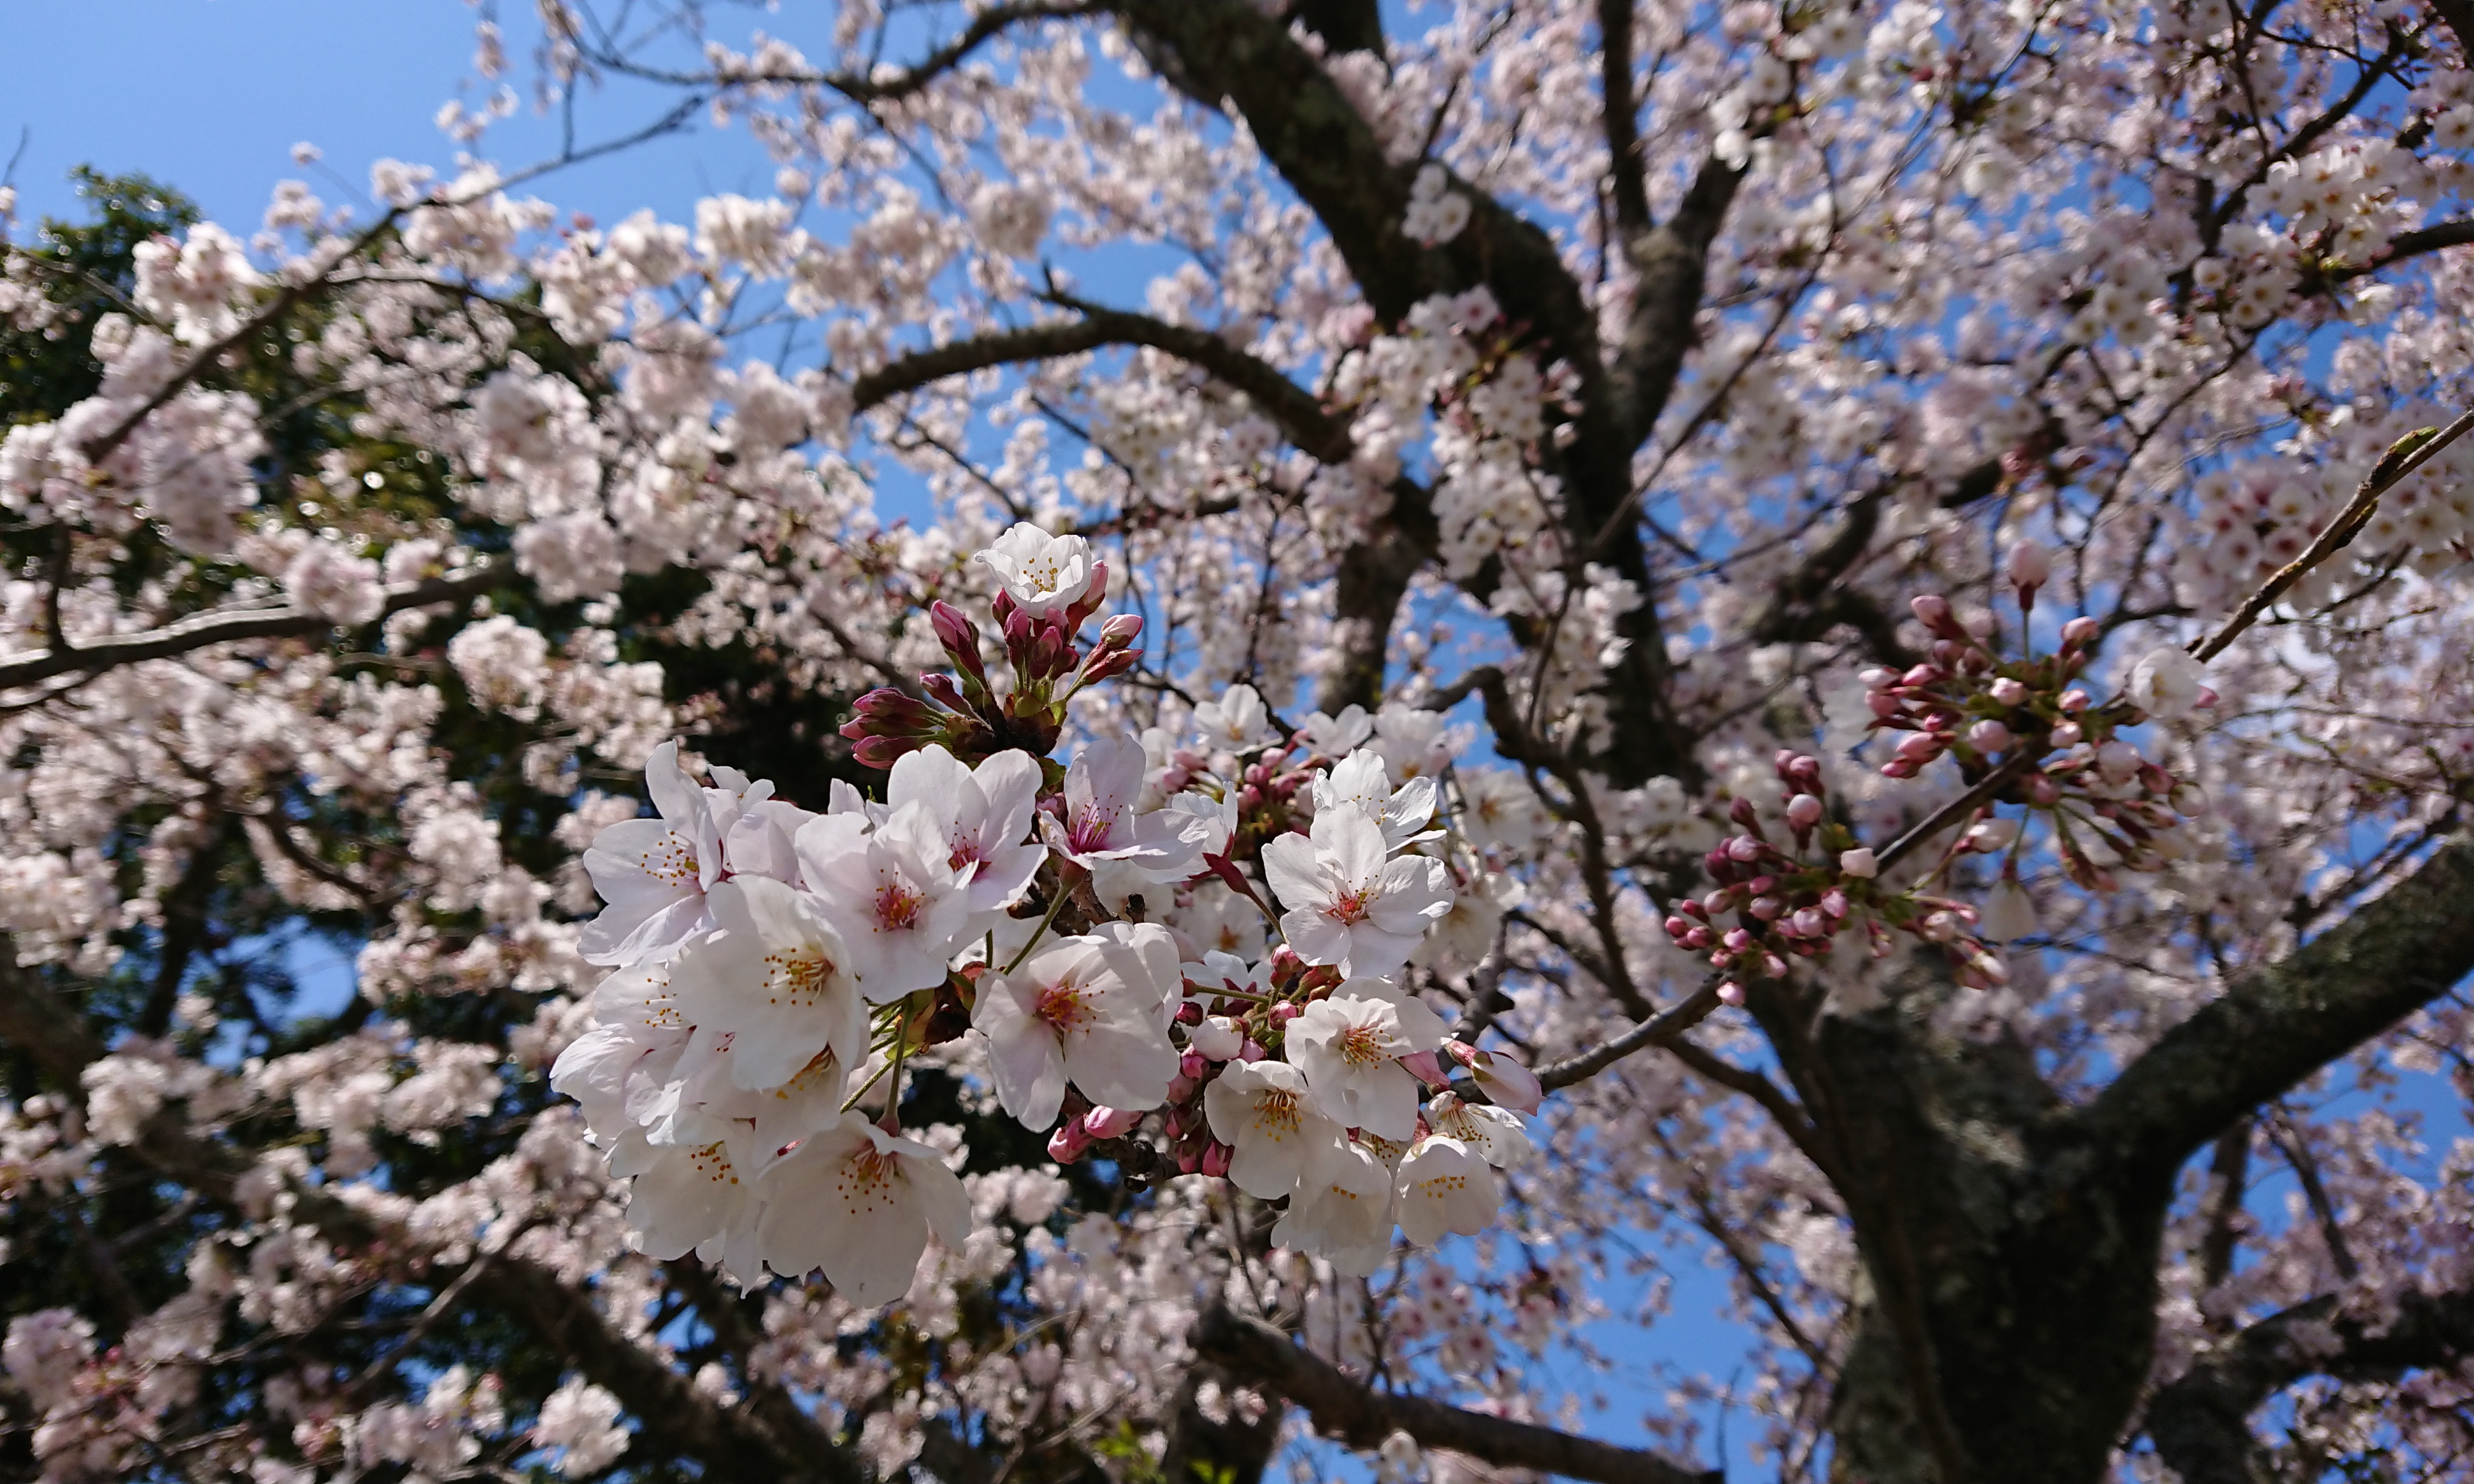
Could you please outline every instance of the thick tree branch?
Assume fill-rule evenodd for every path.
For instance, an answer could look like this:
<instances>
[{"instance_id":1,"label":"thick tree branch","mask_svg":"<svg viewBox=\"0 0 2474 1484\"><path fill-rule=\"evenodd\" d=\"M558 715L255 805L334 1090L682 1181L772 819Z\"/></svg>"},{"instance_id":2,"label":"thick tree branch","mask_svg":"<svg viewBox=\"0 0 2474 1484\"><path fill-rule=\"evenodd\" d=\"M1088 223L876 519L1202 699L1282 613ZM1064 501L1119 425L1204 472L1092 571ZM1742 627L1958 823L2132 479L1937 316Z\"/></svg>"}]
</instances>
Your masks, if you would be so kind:
<instances>
[{"instance_id":1,"label":"thick tree branch","mask_svg":"<svg viewBox=\"0 0 2474 1484\"><path fill-rule=\"evenodd\" d=\"M1211 331L1055 296L1055 301L1079 312L1079 320L989 333L913 353L858 378L853 387L857 411L864 412L893 397L946 378L987 368L1066 356L1111 346L1140 346L1159 349L1192 363L1250 398L1298 448L1326 463L1345 463L1353 452L1347 421L1324 410L1314 395L1270 365Z\"/></svg>"},{"instance_id":2,"label":"thick tree branch","mask_svg":"<svg viewBox=\"0 0 2474 1484\"><path fill-rule=\"evenodd\" d=\"M2439 847L2412 875L2287 958L2244 975L2227 993L2171 1030L2112 1083L2077 1119L2096 1150L2149 1176L2169 1171L2247 1112L2284 1093L2314 1071L2380 1033L2474 971L2474 840L2462 836Z\"/></svg>"},{"instance_id":3,"label":"thick tree branch","mask_svg":"<svg viewBox=\"0 0 2474 1484\"><path fill-rule=\"evenodd\" d=\"M2189 1484L2265 1484L2283 1475L2277 1472L2246 1423L2249 1416L2278 1391L2315 1374L2348 1379L2389 1378L2411 1369L2447 1366L2474 1355L2474 1292L2433 1296L2415 1293L2403 1297L2393 1322L2374 1334L2364 1321L2340 1315L2338 1295L2321 1295L2249 1326L2226 1343L2201 1354L2184 1376L2159 1389L2147 1405L2146 1430L2163 1459Z\"/></svg>"},{"instance_id":4,"label":"thick tree branch","mask_svg":"<svg viewBox=\"0 0 2474 1484\"><path fill-rule=\"evenodd\" d=\"M1189 1338L1198 1353L1289 1399L1306 1410L1322 1430L1363 1451L1377 1448L1393 1431L1406 1431L1423 1447L1442 1448L1508 1468L1523 1468L1601 1484L1717 1484L1720 1472L1683 1469L1648 1451L1622 1448L1547 1428L1457 1408L1425 1399L1374 1391L1293 1343L1285 1333L1266 1322L1216 1306L1202 1313Z\"/></svg>"},{"instance_id":5,"label":"thick tree branch","mask_svg":"<svg viewBox=\"0 0 2474 1484\"><path fill-rule=\"evenodd\" d=\"M337 627L334 619L288 606L218 610L198 613L153 630L97 639L77 647L0 657L0 691L30 684L63 674L92 674L144 660L170 658L226 642L316 634ZM501 562L488 562L454 575L389 586L380 609L381 616L400 610L463 600L518 580L511 566Z\"/></svg>"}]
</instances>

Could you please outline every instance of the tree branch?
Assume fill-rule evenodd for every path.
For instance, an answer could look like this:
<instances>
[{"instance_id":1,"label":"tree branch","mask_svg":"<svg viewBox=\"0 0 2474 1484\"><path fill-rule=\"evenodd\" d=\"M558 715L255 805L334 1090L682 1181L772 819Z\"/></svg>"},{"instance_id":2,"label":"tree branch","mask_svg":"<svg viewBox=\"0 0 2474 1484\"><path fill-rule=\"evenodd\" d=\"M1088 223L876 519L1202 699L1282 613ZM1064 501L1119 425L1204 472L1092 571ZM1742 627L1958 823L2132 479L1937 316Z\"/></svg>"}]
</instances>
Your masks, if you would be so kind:
<instances>
[{"instance_id":1,"label":"tree branch","mask_svg":"<svg viewBox=\"0 0 2474 1484\"><path fill-rule=\"evenodd\" d=\"M1462 1409L1422 1398L1376 1392L1290 1341L1287 1335L1269 1323L1215 1305L1201 1314L1188 1339L1200 1355L1277 1392L1305 1409L1322 1430L1363 1451L1376 1449L1393 1431L1405 1431L1424 1447L1446 1449L1502 1467L1524 1468L1601 1484L1718 1484L1720 1472L1686 1470L1645 1450L1627 1448L1540 1426Z\"/></svg>"},{"instance_id":2,"label":"tree branch","mask_svg":"<svg viewBox=\"0 0 2474 1484\"><path fill-rule=\"evenodd\" d=\"M858 378L854 385L856 411L863 412L900 395L949 377L992 367L1072 355L1113 345L1141 346L1160 349L1194 364L1250 398L1297 446L1326 464L1346 463L1353 451L1347 421L1325 411L1315 396L1273 367L1211 331L1085 302L1061 295L1050 295L1052 301L1079 312L1081 319L972 337L911 354Z\"/></svg>"},{"instance_id":3,"label":"tree branch","mask_svg":"<svg viewBox=\"0 0 2474 1484\"><path fill-rule=\"evenodd\" d=\"M2114 1081L2076 1119L2097 1149L2120 1162L2152 1176L2166 1174L2246 1112L2281 1095L2315 1070L2379 1034L2474 970L2474 839L2461 836L2439 847L2411 876L2278 963L2254 969L2216 1000L2166 1034Z\"/></svg>"},{"instance_id":4,"label":"tree branch","mask_svg":"<svg viewBox=\"0 0 2474 1484\"><path fill-rule=\"evenodd\" d=\"M2321 1295L2251 1325L2224 1344L2201 1354L2182 1376L2159 1388L2148 1403L2145 1429L2162 1457L2189 1484L2253 1484L2276 1476L2246 1419L2274 1393L2313 1374L2350 1379L2389 1378L2406 1370L2450 1365L2474 1354L2474 1292L2437 1295L2410 1293L2402 1297L2393 1322L2375 1334L2364 1321L2341 1315L2338 1295Z\"/></svg>"},{"instance_id":5,"label":"tree branch","mask_svg":"<svg viewBox=\"0 0 2474 1484\"><path fill-rule=\"evenodd\" d=\"M717 1478L862 1484L864 1473L846 1451L815 1447L818 1434L787 1439L746 1413L726 1409L695 1389L690 1380L599 1314L588 1289L531 1260L503 1254L481 1267L468 1287L471 1299L525 1325L594 1381L609 1389L641 1423L645 1443L698 1460ZM12 938L0 933L0 1040L26 1052L53 1084L73 1097L80 1096L84 1069L106 1054L106 1046L79 1014L35 975L16 966ZM238 1152L191 1134L178 1111L166 1105L145 1125L131 1151L163 1176L228 1209L235 1204L235 1186L250 1166ZM318 1187L294 1186L290 1192L294 1220L347 1244L367 1245L385 1237L369 1214Z\"/></svg>"},{"instance_id":6,"label":"tree branch","mask_svg":"<svg viewBox=\"0 0 2474 1484\"><path fill-rule=\"evenodd\" d=\"M80 647L52 649L0 658L0 690L31 684L64 673L93 674L133 662L173 657L223 643L317 634L337 627L334 619L290 606L215 610L185 617L158 629L94 640ZM519 580L510 564L492 562L450 576L388 586L379 615L465 599Z\"/></svg>"}]
</instances>

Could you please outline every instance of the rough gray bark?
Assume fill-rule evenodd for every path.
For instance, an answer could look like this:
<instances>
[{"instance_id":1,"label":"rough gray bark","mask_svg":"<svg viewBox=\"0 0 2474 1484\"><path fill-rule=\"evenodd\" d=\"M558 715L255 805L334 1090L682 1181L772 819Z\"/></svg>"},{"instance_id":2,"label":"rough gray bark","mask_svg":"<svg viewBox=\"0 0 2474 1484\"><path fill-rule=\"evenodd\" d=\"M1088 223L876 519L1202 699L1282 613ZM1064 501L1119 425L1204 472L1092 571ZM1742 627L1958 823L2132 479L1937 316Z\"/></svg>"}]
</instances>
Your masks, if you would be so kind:
<instances>
[{"instance_id":1,"label":"rough gray bark","mask_svg":"<svg viewBox=\"0 0 2474 1484\"><path fill-rule=\"evenodd\" d=\"M2097 1480L2131 1423L2152 1354L2162 1228L2179 1167L2238 1120L2474 972L2474 841L2447 842L2404 881L2285 960L2251 972L2152 1047L2086 1108L2074 1107L2044 1083L2024 1047L1969 1041L1935 1029L1931 1014L1953 990L1937 972L1920 967L1876 1010L1815 1019L1810 992L1774 982L1754 985L1751 1000L1812 1121L1817 1155L1846 1205L1867 1273L1832 1403L1833 1478L1875 1484ZM2157 1424L2180 1437L2227 1436L2268 1390L2246 1389L2259 1366L2224 1379L2228 1360L2165 1401Z\"/></svg>"}]
</instances>

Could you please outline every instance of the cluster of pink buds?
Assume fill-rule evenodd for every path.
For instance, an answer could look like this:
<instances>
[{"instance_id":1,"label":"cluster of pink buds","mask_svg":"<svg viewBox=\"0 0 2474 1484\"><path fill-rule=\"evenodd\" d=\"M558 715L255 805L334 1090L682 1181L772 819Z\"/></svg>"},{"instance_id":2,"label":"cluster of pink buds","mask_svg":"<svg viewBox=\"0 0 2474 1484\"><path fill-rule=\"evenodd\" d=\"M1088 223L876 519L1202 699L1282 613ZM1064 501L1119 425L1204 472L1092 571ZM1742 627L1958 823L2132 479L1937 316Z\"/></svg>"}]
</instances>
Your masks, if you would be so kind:
<instances>
[{"instance_id":1,"label":"cluster of pink buds","mask_svg":"<svg viewBox=\"0 0 2474 1484\"><path fill-rule=\"evenodd\" d=\"M2025 748L2036 755L2077 743L2093 721L2107 730L2123 717L2090 716L2091 697L2070 682L2088 663L2099 628L2092 618L2076 617L2064 626L2060 650L2039 660L2004 661L1957 617L1946 598L1929 593L1911 600L1913 611L1934 636L1929 658L1903 672L1880 666L1862 673L1875 729L1906 731L1881 774L1892 778L1911 778L1947 753L1972 781L2001 756ZM2032 587L2022 586L2023 603L2032 602Z\"/></svg>"},{"instance_id":2,"label":"cluster of pink buds","mask_svg":"<svg viewBox=\"0 0 2474 1484\"><path fill-rule=\"evenodd\" d=\"M1739 830L1708 852L1703 867L1713 888L1700 898L1683 898L1663 924L1672 940L1730 975L1718 988L1722 1001L1743 1003L1743 977L1783 977L1789 957L1812 957L1829 951L1836 935L1857 918L1853 909L1869 891L1869 873L1851 872L1842 857L1862 855L1845 826L1827 819L1827 794L1817 758L1783 750L1774 760L1783 790L1783 816L1792 850L1772 841L1750 799L1736 798L1730 814ZM1817 842L1826 858L1806 860Z\"/></svg>"},{"instance_id":3,"label":"cluster of pink buds","mask_svg":"<svg viewBox=\"0 0 2474 1484\"><path fill-rule=\"evenodd\" d=\"M1002 590L993 601L993 612L1002 633L1013 683L1002 691L992 682L981 655L979 630L962 611L940 600L930 605L931 623L956 672L922 674L920 697L887 686L861 695L840 733L856 742L855 756L864 765L885 769L907 753L936 743L968 761L1016 747L1043 756L1055 747L1063 726L1066 703L1081 688L1123 673L1138 663L1142 651L1133 646L1142 630L1141 616L1125 612L1107 617L1087 655L1078 646L1079 630L1104 601L1104 562L1085 598L1045 614L1027 610Z\"/></svg>"}]
</instances>

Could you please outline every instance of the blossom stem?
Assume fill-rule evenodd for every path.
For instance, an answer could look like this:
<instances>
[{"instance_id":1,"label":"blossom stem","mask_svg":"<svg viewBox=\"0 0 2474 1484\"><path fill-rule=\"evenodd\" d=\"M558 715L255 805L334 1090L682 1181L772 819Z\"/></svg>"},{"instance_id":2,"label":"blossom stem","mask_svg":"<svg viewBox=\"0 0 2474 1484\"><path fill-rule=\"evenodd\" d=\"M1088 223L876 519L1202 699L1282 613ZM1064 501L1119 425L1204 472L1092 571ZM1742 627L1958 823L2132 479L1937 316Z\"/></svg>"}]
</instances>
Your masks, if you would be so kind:
<instances>
[{"instance_id":1,"label":"blossom stem","mask_svg":"<svg viewBox=\"0 0 2474 1484\"><path fill-rule=\"evenodd\" d=\"M1053 924L1069 894L1060 878L1046 913L1038 926L1002 971L1007 975L1013 973L1030 955L1041 938Z\"/></svg>"}]
</instances>

